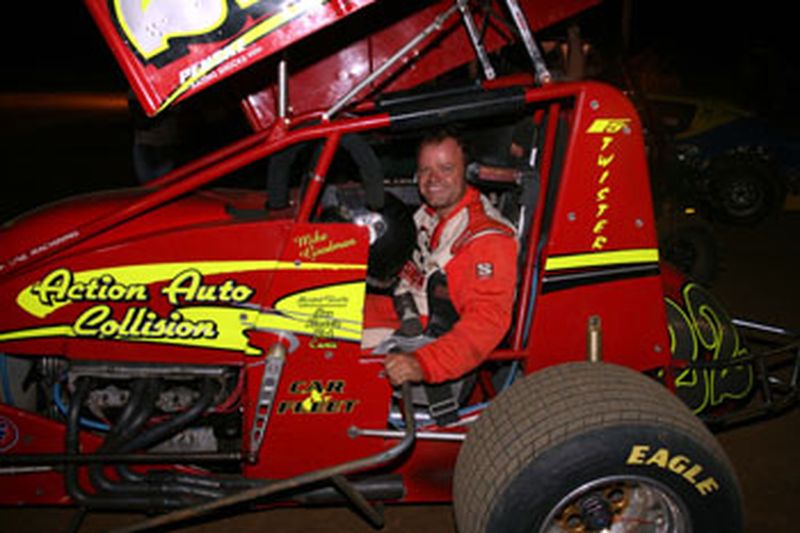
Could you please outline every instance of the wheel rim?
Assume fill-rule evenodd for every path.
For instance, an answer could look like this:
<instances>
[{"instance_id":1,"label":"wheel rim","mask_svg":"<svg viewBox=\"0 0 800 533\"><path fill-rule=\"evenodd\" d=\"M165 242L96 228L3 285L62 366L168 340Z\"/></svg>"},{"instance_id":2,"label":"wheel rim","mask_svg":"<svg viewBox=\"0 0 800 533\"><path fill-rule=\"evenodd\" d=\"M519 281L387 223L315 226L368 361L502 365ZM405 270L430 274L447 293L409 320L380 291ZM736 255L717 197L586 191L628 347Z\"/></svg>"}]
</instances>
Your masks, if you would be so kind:
<instances>
[{"instance_id":1,"label":"wheel rim","mask_svg":"<svg viewBox=\"0 0 800 533\"><path fill-rule=\"evenodd\" d=\"M687 512L683 505L669 488L651 479L627 476L605 478L593 481L578 488L562 499L553 509L542 524L539 533L589 533L593 532L624 533L688 533L690 529Z\"/></svg>"}]
</instances>

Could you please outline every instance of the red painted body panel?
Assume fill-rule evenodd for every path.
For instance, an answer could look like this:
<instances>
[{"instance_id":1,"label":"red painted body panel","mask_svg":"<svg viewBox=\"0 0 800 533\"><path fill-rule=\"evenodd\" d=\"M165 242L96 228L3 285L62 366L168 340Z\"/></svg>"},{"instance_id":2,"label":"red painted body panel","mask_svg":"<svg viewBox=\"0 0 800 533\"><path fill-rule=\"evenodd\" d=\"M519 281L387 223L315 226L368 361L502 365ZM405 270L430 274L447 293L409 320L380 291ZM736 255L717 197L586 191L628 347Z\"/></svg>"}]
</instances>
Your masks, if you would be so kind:
<instances>
[{"instance_id":1,"label":"red painted body panel","mask_svg":"<svg viewBox=\"0 0 800 533\"><path fill-rule=\"evenodd\" d=\"M550 258L627 250L656 250L658 246L641 129L635 110L619 93L601 85L587 84L570 113L575 128L567 147L553 218L542 260L545 272L543 284L571 271L568 267L562 270L548 268ZM604 359L641 370L669 365L669 342L664 327L664 306L647 304L661 299L662 281L655 270L651 275L630 280L580 286L570 290L543 294L537 304L530 354L531 371L562 361L567 354L570 359L581 359L586 357L586 337L573 332L586 330L589 316L598 316L602 321Z\"/></svg>"}]
</instances>

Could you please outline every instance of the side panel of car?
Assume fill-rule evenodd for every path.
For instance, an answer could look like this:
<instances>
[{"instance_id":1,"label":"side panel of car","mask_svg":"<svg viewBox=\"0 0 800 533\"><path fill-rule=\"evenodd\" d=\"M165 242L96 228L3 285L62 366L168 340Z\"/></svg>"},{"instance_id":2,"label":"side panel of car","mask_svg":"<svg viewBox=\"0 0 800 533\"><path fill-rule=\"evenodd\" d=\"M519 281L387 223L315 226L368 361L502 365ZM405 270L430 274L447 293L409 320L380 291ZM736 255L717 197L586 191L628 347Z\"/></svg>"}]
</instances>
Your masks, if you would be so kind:
<instances>
[{"instance_id":1,"label":"side panel of car","mask_svg":"<svg viewBox=\"0 0 800 533\"><path fill-rule=\"evenodd\" d=\"M569 359L587 358L587 333L589 320L598 321L602 337L602 358L640 370L666 366L669 361L669 346L664 309L649 303L662 299L655 225L640 123L633 107L619 94L604 86L587 84L569 116L570 133L561 174L552 175L547 187L558 187L558 194L547 199L555 204L541 238L546 240L537 266L541 271L533 325L529 371Z\"/></svg>"}]
</instances>

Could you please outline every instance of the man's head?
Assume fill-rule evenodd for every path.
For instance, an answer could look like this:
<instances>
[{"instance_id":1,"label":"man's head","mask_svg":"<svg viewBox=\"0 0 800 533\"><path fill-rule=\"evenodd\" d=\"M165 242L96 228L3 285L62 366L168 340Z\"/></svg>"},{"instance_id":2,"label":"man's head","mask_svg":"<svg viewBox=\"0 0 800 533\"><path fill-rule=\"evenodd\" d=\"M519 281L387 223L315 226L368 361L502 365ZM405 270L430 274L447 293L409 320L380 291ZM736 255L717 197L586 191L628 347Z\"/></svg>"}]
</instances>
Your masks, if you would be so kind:
<instances>
[{"instance_id":1,"label":"man's head","mask_svg":"<svg viewBox=\"0 0 800 533\"><path fill-rule=\"evenodd\" d=\"M463 197L467 189L465 174L467 158L463 144L455 135L446 131L440 131L425 137L421 142L417 154L417 174L420 193L428 205L435 210L440 217L446 216Z\"/></svg>"}]
</instances>

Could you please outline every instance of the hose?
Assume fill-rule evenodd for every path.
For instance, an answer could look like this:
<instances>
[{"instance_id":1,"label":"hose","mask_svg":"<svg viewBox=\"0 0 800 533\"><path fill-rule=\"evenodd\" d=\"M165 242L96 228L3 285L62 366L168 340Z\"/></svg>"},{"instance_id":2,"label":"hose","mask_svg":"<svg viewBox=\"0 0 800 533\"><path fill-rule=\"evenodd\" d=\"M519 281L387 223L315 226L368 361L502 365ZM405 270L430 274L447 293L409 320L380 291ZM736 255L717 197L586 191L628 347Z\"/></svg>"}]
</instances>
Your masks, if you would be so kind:
<instances>
[{"instance_id":1,"label":"hose","mask_svg":"<svg viewBox=\"0 0 800 533\"><path fill-rule=\"evenodd\" d=\"M158 392L158 382L148 379L134 380L129 398L123 410L100 447L97 451L106 453L117 452L117 448L134 435L139 432L150 417L155 407L155 398ZM104 465L95 464L89 467L89 480L98 491L115 492L123 492L132 487L125 487L120 483L108 479L103 473ZM120 466L115 469L124 480L128 477L123 474L129 470ZM135 474L130 473L133 478L128 481L137 481Z\"/></svg>"},{"instance_id":2,"label":"hose","mask_svg":"<svg viewBox=\"0 0 800 533\"><path fill-rule=\"evenodd\" d=\"M74 501L81 506L111 509L130 509L147 510L182 507L188 503L185 499L172 497L172 494L159 495L150 490L146 495L133 494L126 492L112 495L106 494L87 494L80 486L78 479L78 469L76 464L68 463L65 467L64 475L67 492ZM90 383L89 378L81 377L76 381L76 390L69 407L67 419L67 430L65 434L65 452L71 455L79 455L79 440L80 408L88 393Z\"/></svg>"},{"instance_id":3,"label":"hose","mask_svg":"<svg viewBox=\"0 0 800 533\"><path fill-rule=\"evenodd\" d=\"M66 416L68 411L68 406L65 405L61 397L61 382L57 381L54 385L53 390L53 400L59 412L64 416ZM82 417L80 417L77 422L85 428L104 432L109 431L110 426L106 424Z\"/></svg>"},{"instance_id":4,"label":"hose","mask_svg":"<svg viewBox=\"0 0 800 533\"><path fill-rule=\"evenodd\" d=\"M15 404L10 384L7 361L7 355L0 353L0 384L2 387L3 397L6 404L13 407Z\"/></svg>"}]
</instances>

